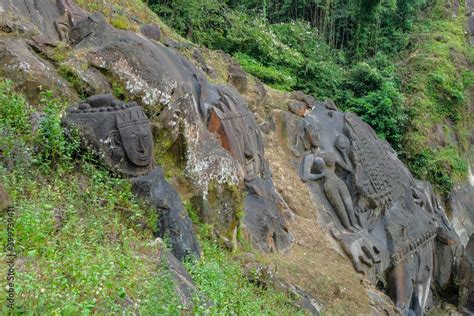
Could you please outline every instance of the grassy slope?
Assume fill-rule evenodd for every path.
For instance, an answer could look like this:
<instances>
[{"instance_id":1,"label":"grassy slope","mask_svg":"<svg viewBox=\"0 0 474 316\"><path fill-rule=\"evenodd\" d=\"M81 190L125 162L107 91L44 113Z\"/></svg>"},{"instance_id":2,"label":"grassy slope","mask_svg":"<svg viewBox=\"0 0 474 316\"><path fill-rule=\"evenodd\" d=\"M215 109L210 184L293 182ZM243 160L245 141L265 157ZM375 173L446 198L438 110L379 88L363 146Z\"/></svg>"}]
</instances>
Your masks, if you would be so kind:
<instances>
[{"instance_id":1,"label":"grassy slope","mask_svg":"<svg viewBox=\"0 0 474 316\"><path fill-rule=\"evenodd\" d=\"M400 71L403 81L403 88L407 100L407 104L411 111L411 127L406 136L405 151L407 160L412 171L417 177L439 183L438 189L448 192L452 184L460 181L467 176L467 166L466 159L469 155L470 148L469 141L469 133L473 122L472 113L469 113L469 91L473 86L473 72L468 67L474 63L474 53L464 37L466 21L464 5L461 3L458 17L451 17L452 12L445 7L445 1L436 1L413 32L413 39L414 47L409 53L401 64Z\"/></svg>"},{"instance_id":2,"label":"grassy slope","mask_svg":"<svg viewBox=\"0 0 474 316\"><path fill-rule=\"evenodd\" d=\"M12 92L8 84L2 80L0 84L0 146L3 158L0 167L0 181L10 195L15 213L15 250L18 255L16 263L16 311L44 313L117 312L124 310L131 312L137 307L143 312L159 311L169 313L178 310L178 304L171 281L165 269L157 266L159 247L154 243L151 229L156 219L148 208L138 204L132 196L129 183L123 180L110 178L106 171L96 167L85 157L76 162L70 160L74 142L67 142L62 134L55 134L59 129L59 115L66 105L44 94L44 102L40 105L47 113L41 128L33 133L28 120L31 109L22 96ZM5 281L6 265L3 259L0 264L1 279ZM2 245L6 243L6 229L0 229L0 241ZM6 291L0 291L0 301L4 302ZM6 218L6 214L2 212L2 223ZM2 247L1 258L6 257ZM3 303L1 309L5 312L6 307Z\"/></svg>"}]
</instances>

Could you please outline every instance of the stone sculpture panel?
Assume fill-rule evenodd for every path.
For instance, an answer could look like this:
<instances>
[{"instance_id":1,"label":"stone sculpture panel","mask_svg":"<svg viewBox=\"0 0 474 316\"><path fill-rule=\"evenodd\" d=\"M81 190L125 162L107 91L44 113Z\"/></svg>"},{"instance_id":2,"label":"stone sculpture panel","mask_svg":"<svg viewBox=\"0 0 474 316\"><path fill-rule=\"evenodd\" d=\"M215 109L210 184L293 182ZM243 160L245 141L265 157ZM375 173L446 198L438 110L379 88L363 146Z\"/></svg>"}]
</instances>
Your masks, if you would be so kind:
<instances>
[{"instance_id":1,"label":"stone sculpture panel","mask_svg":"<svg viewBox=\"0 0 474 316\"><path fill-rule=\"evenodd\" d=\"M153 141L150 123L142 108L133 102L125 103L116 99L111 95L97 95L89 98L75 106L69 108L64 120L65 125L70 128L76 128L86 144L93 149L110 169L121 175L132 176L138 176L146 174L154 168L153 149Z\"/></svg>"},{"instance_id":2,"label":"stone sculpture panel","mask_svg":"<svg viewBox=\"0 0 474 316\"><path fill-rule=\"evenodd\" d=\"M302 118L291 114L273 113L276 135L286 135L285 143L299 163L299 173L317 199L324 202L330 212L321 214L331 234L340 244L342 249L351 259L356 270L366 275L373 283L383 287L403 313L421 314L430 303L431 285L436 284L434 291L442 291L452 280L452 267L455 263L458 239L430 187L414 179L387 143L379 139L372 129L354 114L340 112L330 104L314 102L314 108ZM317 131L317 141L304 143L309 131Z\"/></svg>"}]
</instances>

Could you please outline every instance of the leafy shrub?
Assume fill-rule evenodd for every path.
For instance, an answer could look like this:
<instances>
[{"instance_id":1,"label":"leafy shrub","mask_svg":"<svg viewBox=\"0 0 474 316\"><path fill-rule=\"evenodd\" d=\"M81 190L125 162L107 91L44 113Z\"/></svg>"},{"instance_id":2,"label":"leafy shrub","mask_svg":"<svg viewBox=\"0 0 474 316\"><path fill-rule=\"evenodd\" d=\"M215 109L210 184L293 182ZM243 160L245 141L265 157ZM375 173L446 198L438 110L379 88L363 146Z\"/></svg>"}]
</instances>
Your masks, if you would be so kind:
<instances>
[{"instance_id":1,"label":"leafy shrub","mask_svg":"<svg viewBox=\"0 0 474 316\"><path fill-rule=\"evenodd\" d=\"M23 96L14 91L12 82L7 80L0 79L0 161L11 167L28 159L29 153L25 144L31 139L31 130L30 117L33 112L32 108L28 104Z\"/></svg>"},{"instance_id":2,"label":"leafy shrub","mask_svg":"<svg viewBox=\"0 0 474 316\"><path fill-rule=\"evenodd\" d=\"M13 83L8 80L0 80L0 123L2 128L8 128L13 133L24 135L31 132L30 116L33 112L23 96L13 91Z\"/></svg>"},{"instance_id":3,"label":"leafy shrub","mask_svg":"<svg viewBox=\"0 0 474 316\"><path fill-rule=\"evenodd\" d=\"M46 165L47 167L64 166L71 161L74 152L78 150L80 143L78 137L69 138L65 135L63 127L61 125L61 111L64 107L64 103L59 100L54 98L51 91L42 92L40 102L44 109L44 114L40 121L39 128L35 139L38 149L38 156L37 163Z\"/></svg>"},{"instance_id":4,"label":"leafy shrub","mask_svg":"<svg viewBox=\"0 0 474 316\"><path fill-rule=\"evenodd\" d=\"M382 54L367 63L362 61L351 68L343 84L344 89L338 98L338 103L342 109L356 113L366 122L372 126L379 136L389 141L396 150L401 150L403 137L408 117L407 112L404 107L404 99L399 90L399 85L392 66Z\"/></svg>"},{"instance_id":5,"label":"leafy shrub","mask_svg":"<svg viewBox=\"0 0 474 316\"><path fill-rule=\"evenodd\" d=\"M423 149L417 154L412 157L410 157L409 162L411 169L416 176L427 180L434 184L437 189L444 194L448 194L452 189L456 179L462 178L468 171L468 163L460 156L458 150L452 147L448 147L437 150Z\"/></svg>"},{"instance_id":6,"label":"leafy shrub","mask_svg":"<svg viewBox=\"0 0 474 316\"><path fill-rule=\"evenodd\" d=\"M265 66L253 58L247 55L240 53L238 53L233 56L238 60L245 71L253 75L266 83L271 86L277 89L289 91L296 85L296 78L288 71L282 69L278 69L274 67Z\"/></svg>"},{"instance_id":7,"label":"leafy shrub","mask_svg":"<svg viewBox=\"0 0 474 316\"><path fill-rule=\"evenodd\" d=\"M225 17L225 11L226 7L224 2L216 0L176 0L172 1L162 0L150 0L149 3L151 9L165 20L166 23L171 26L183 36L199 43L204 43L208 45L221 39L226 29L230 27Z\"/></svg>"}]
</instances>

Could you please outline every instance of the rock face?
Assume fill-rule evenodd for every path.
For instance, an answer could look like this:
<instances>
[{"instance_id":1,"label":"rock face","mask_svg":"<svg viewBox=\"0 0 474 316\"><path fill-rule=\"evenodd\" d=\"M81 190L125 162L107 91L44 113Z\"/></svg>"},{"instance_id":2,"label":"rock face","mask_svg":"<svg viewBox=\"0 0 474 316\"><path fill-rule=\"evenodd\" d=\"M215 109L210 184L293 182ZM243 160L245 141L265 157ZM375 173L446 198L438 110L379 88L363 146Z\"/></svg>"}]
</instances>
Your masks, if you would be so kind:
<instances>
[{"instance_id":1,"label":"rock face","mask_svg":"<svg viewBox=\"0 0 474 316\"><path fill-rule=\"evenodd\" d=\"M337 112L331 104L313 102L312 111L303 118L287 112L273 112L273 123L280 141L292 151L302 180L306 182L315 198L326 210L321 220L351 259L356 270L366 275L374 284L381 280L385 288L398 307L405 313L421 314L430 303L430 285L435 284L435 290L441 290L450 285L455 257L458 252L459 239L448 221L429 184L415 180L387 143L379 140L371 128L353 114Z\"/></svg>"},{"instance_id":2,"label":"rock face","mask_svg":"<svg viewBox=\"0 0 474 316\"><path fill-rule=\"evenodd\" d=\"M54 91L58 94L70 100L78 100L77 94L73 91L68 82L59 75L52 63L37 55L24 39L14 37L14 36L0 37L0 76L8 78L14 82L15 88L23 91L30 101L35 102L39 100L39 93L41 89Z\"/></svg>"},{"instance_id":3,"label":"rock face","mask_svg":"<svg viewBox=\"0 0 474 316\"><path fill-rule=\"evenodd\" d=\"M153 153L153 139L149 120L141 108L135 102L125 103L116 99L111 95L96 95L87 99L76 106L69 108L67 114L63 120L65 125L70 128L76 128L83 139L104 161L109 168L119 174L129 176L137 176L146 174L154 168Z\"/></svg>"},{"instance_id":4,"label":"rock face","mask_svg":"<svg viewBox=\"0 0 474 316\"><path fill-rule=\"evenodd\" d=\"M469 180L455 187L450 194L448 201L452 216L452 224L460 238L462 245L466 247L470 237L474 234L474 211L473 213L474 205L474 176L472 172L472 166L469 170Z\"/></svg>"},{"instance_id":5,"label":"rock face","mask_svg":"<svg viewBox=\"0 0 474 316\"><path fill-rule=\"evenodd\" d=\"M474 313L474 239L472 236L467 246L463 257L459 266L460 291L459 298L459 306L462 311L470 315Z\"/></svg>"},{"instance_id":6,"label":"rock face","mask_svg":"<svg viewBox=\"0 0 474 316\"><path fill-rule=\"evenodd\" d=\"M187 149L187 173L194 183L205 191L211 181L234 184L253 182L245 204L244 228L247 228L250 238L258 248L266 250L284 250L288 248L292 238L285 225L278 202L278 194L274 189L267 164L264 159L263 148L260 132L253 115L247 108L245 101L235 90L227 86L210 84L202 72L173 50L132 33L112 28L100 14L94 14L77 22L70 32L69 38L75 49L88 49L87 57L93 67L110 74L115 80L124 84L126 90L124 93L142 105L147 112L157 107L163 108L159 116L169 118L163 125L175 135L180 133L179 128L184 125ZM253 218L258 217L265 226L256 230L252 224L247 225L249 216ZM218 212L226 210L214 210Z\"/></svg>"},{"instance_id":7,"label":"rock face","mask_svg":"<svg viewBox=\"0 0 474 316\"><path fill-rule=\"evenodd\" d=\"M228 68L228 82L232 84L240 93L245 93L247 90L247 77L245 73L239 64L230 64Z\"/></svg>"},{"instance_id":8,"label":"rock face","mask_svg":"<svg viewBox=\"0 0 474 316\"><path fill-rule=\"evenodd\" d=\"M285 251L290 248L293 238L286 222L289 207L274 187L269 166L265 158L261 131L245 101L236 90L227 85L213 85L206 79L205 74L173 49L159 44L159 30L142 29L144 36L111 27L100 13L88 14L76 7L71 0L0 0L0 31L8 34L0 39L0 58L7 67L0 67L0 75L15 80L20 88L38 96L37 84L59 88L72 102L78 99L74 91L55 69L55 65L41 57L62 44L67 50L64 63L80 84L89 87L82 92L88 94L113 90L128 102L119 101L110 95L93 96L71 108L64 119L65 126L76 126L82 137L99 155L107 167L123 176L134 177L134 191L150 202L160 214L159 235L170 240L173 254L180 260L189 254L199 256L199 248L192 232L192 226L175 189L167 183L160 168L155 169L153 150L161 142L178 142L183 153L183 173L189 184L190 200L199 197L210 221L221 235L236 234L238 227L256 248L266 252ZM422 314L434 296L453 285L453 268L460 253L459 240L429 184L414 179L387 143L378 139L372 129L353 114L339 112L333 102L320 103L300 92L295 92L288 111L273 111L270 122L262 124L266 130L273 128L282 146L288 149L295 170L308 187L321 210L319 220L351 260L355 269L388 293L402 312ZM230 70L229 80L241 93L247 89L247 77L237 66ZM177 264L178 278L182 281L184 301L189 300L193 291L189 278ZM466 308L471 308L471 284L468 276L461 295ZM231 187L246 193L242 201L220 198L233 195ZM157 135L165 131L169 139L152 139L149 117ZM217 204L212 202L210 194L213 186L218 186ZM471 271L466 262L461 270L467 275ZM466 251L463 261L470 262L470 252ZM261 99L265 99L266 91L262 85Z\"/></svg>"},{"instance_id":9,"label":"rock face","mask_svg":"<svg viewBox=\"0 0 474 316\"><path fill-rule=\"evenodd\" d=\"M192 223L182 204L178 194L174 188L164 179L163 170L158 167L148 175L137 178L133 182L133 190L136 195L145 199L156 209L159 216L158 227L158 236L165 240L169 238L173 255L177 258L182 261L185 257L190 255L196 258L200 257L200 249L192 228Z\"/></svg>"}]
</instances>

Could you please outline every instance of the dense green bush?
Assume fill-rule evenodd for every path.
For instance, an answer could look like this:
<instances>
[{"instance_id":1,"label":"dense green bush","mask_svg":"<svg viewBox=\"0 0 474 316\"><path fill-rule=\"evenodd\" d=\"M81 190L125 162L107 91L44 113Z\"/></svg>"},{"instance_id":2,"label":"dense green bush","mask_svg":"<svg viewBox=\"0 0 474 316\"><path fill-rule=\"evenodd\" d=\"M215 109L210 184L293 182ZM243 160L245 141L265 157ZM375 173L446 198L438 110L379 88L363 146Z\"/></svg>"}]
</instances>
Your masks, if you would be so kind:
<instances>
[{"instance_id":1,"label":"dense green bush","mask_svg":"<svg viewBox=\"0 0 474 316\"><path fill-rule=\"evenodd\" d=\"M348 71L347 76L344 80L343 84L343 88L337 99L338 103L342 109L353 112L359 115L364 121L369 123L380 136L390 142L396 150L401 150L403 137L408 117L406 109L404 107L404 100L403 96L400 92L399 83L395 74L394 68L384 55L377 55L377 57L366 62L362 62L358 63Z\"/></svg>"},{"instance_id":2,"label":"dense green bush","mask_svg":"<svg viewBox=\"0 0 474 316\"><path fill-rule=\"evenodd\" d=\"M53 97L52 92L48 91L41 93L40 105L44 108L42 117L39 122L39 127L37 131L35 140L37 147L37 163L44 166L53 167L60 166L65 167L71 160L73 155L79 148L80 143L78 137L66 137L62 126L61 125L61 112L65 107L65 103Z\"/></svg>"}]
</instances>

